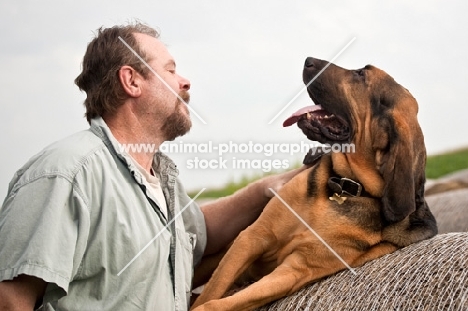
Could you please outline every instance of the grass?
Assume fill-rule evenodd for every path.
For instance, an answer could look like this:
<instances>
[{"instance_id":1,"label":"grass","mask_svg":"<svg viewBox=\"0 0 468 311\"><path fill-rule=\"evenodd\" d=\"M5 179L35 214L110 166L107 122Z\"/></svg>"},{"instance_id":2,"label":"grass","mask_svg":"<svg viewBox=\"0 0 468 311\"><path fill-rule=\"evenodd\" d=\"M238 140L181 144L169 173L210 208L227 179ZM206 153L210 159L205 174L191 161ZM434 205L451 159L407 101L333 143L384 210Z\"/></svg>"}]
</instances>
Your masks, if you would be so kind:
<instances>
[{"instance_id":1,"label":"grass","mask_svg":"<svg viewBox=\"0 0 468 311\"><path fill-rule=\"evenodd\" d=\"M231 181L219 188L214 188L205 190L198 198L202 199L205 198L215 198L224 197L232 194L236 191L261 178L267 175L266 172L265 174L261 174L250 176L243 176L240 181L237 182ZM200 191L198 190L191 192L187 194L191 197L193 197Z\"/></svg>"},{"instance_id":2,"label":"grass","mask_svg":"<svg viewBox=\"0 0 468 311\"><path fill-rule=\"evenodd\" d=\"M463 169L468 168L468 148L466 148L439 155L435 155L427 157L426 170L426 177L432 179L437 178L450 173Z\"/></svg>"},{"instance_id":3,"label":"grass","mask_svg":"<svg viewBox=\"0 0 468 311\"><path fill-rule=\"evenodd\" d=\"M434 179L459 170L468 168L468 148L461 149L443 154L428 156L426 166L426 178L430 179ZM264 176L264 174L259 175L249 176L245 176L238 182L230 182L217 189L206 189L198 198L215 198L227 196ZM199 190L188 193L190 197L195 196Z\"/></svg>"}]
</instances>

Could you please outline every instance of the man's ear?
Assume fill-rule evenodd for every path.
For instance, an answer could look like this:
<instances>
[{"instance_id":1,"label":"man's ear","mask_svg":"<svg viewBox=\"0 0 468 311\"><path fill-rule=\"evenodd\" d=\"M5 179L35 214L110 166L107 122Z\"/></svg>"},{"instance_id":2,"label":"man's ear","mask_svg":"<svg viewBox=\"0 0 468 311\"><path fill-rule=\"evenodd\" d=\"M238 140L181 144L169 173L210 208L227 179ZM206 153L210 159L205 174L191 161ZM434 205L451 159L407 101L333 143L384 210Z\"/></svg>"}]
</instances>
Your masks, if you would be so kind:
<instances>
[{"instance_id":1,"label":"man's ear","mask_svg":"<svg viewBox=\"0 0 468 311\"><path fill-rule=\"evenodd\" d=\"M139 97L142 91L141 88L141 82L143 78L135 69L130 66L122 66L118 72L119 79L122 87L126 94L131 97Z\"/></svg>"}]
</instances>

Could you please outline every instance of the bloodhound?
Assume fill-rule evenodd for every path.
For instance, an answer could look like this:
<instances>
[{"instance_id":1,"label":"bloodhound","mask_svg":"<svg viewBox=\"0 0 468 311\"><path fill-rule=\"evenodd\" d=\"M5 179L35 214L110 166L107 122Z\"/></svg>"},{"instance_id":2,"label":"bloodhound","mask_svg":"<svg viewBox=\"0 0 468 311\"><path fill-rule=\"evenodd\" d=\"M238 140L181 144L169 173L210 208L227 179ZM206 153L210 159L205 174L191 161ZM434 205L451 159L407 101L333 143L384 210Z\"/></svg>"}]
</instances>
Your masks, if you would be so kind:
<instances>
[{"instance_id":1,"label":"bloodhound","mask_svg":"<svg viewBox=\"0 0 468 311\"><path fill-rule=\"evenodd\" d=\"M423 135L417 120L418 104L409 91L397 83L385 72L371 65L357 70L348 70L319 59L306 58L303 74L303 80L315 105L301 109L284 122L284 127L296 123L308 139L325 144L354 144L354 151L349 153L330 152L319 157L311 167L298 174L271 199L258 219L236 238L193 306L191 310L251 310L292 293L305 285L350 267L358 267L369 261L421 240L433 237L437 232L436 221L426 203L424 196L426 154ZM227 297L222 298L235 282L247 279L254 281L251 285Z\"/></svg>"}]
</instances>

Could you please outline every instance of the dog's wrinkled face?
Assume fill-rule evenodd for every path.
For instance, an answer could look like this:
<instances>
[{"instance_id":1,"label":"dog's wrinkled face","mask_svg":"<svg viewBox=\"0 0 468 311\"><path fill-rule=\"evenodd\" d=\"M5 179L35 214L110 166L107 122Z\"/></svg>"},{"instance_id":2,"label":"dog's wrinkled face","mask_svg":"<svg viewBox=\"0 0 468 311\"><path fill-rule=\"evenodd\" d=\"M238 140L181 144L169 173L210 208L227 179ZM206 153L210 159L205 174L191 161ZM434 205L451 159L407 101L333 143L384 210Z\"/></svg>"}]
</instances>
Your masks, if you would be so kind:
<instances>
[{"instance_id":1,"label":"dog's wrinkled face","mask_svg":"<svg viewBox=\"0 0 468 311\"><path fill-rule=\"evenodd\" d=\"M410 93L385 72L371 65L355 70L348 70L319 59L307 58L303 69L303 80L310 96L316 105L306 107L295 113L283 123L285 127L297 122L298 126L309 139L323 143L354 143L356 152L346 155L346 164L355 175L373 194L382 198L384 209L384 217L390 222L400 221L415 210L415 206L424 200L420 189L424 190L425 149L423 136L417 120L418 104ZM359 176L362 171L367 173Z\"/></svg>"},{"instance_id":2,"label":"dog's wrinkled face","mask_svg":"<svg viewBox=\"0 0 468 311\"><path fill-rule=\"evenodd\" d=\"M398 84L385 72L373 66L368 65L361 69L353 70L348 70L322 60L308 57L305 63L303 73L303 81L308 86L307 90L311 98L316 105L305 107L292 115L283 125L288 126L297 122L299 127L309 139L323 143L353 142L366 126L371 126L364 122L383 118L385 114L391 113L397 104L409 98L405 106L400 108L409 116L408 121L416 116L418 109L417 103L411 95L405 88Z\"/></svg>"}]
</instances>

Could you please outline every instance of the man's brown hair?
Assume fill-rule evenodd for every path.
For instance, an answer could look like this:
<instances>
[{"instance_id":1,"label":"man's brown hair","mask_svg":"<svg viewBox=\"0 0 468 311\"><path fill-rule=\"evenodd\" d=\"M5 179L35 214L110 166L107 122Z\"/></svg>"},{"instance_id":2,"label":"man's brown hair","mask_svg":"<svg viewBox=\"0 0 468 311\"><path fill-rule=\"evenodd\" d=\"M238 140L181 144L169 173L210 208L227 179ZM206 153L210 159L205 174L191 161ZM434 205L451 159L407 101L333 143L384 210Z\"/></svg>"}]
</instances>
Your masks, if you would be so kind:
<instances>
[{"instance_id":1,"label":"man's brown hair","mask_svg":"<svg viewBox=\"0 0 468 311\"><path fill-rule=\"evenodd\" d=\"M87 96L84 102L86 110L85 115L88 122L95 117L114 112L123 102L126 97L119 80L118 73L122 66L127 65L132 67L146 78L149 74L149 70L119 38L124 41L140 56L147 62L146 54L140 48L133 33L140 33L149 35L158 38L159 34L156 30L140 22L136 22L131 24L119 26L114 26L110 28L99 28L95 37L88 45L82 64L82 73L74 80L79 89L86 92Z\"/></svg>"}]
</instances>

